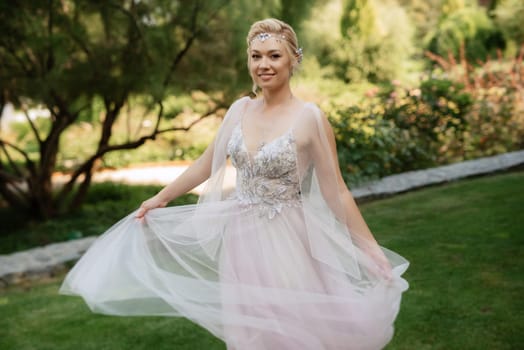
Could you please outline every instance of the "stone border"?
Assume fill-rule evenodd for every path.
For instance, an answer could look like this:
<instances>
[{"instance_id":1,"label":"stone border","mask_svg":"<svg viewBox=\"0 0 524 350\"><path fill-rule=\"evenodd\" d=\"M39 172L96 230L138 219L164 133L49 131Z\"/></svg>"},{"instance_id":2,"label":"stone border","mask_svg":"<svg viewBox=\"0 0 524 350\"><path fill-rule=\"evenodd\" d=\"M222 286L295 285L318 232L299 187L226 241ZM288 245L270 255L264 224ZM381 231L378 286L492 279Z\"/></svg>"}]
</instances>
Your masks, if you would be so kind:
<instances>
[{"instance_id":1,"label":"stone border","mask_svg":"<svg viewBox=\"0 0 524 350\"><path fill-rule=\"evenodd\" d=\"M520 166L524 164L524 150L494 156L423 170L413 171L386 177L358 188L352 189L353 196L359 200L387 196L427 186L490 173ZM7 255L0 255L0 287L46 276L53 275L58 271L63 270L66 263L78 259L98 237L92 236L85 238L63 242L50 244L49 245Z\"/></svg>"},{"instance_id":2,"label":"stone border","mask_svg":"<svg viewBox=\"0 0 524 350\"><path fill-rule=\"evenodd\" d=\"M44 276L52 276L56 273L64 269L66 263L72 261L79 259L82 255L96 239L96 235L85 238L50 244L48 245L6 255L0 255L0 288L13 284L18 284L24 281L40 278Z\"/></svg>"},{"instance_id":3,"label":"stone border","mask_svg":"<svg viewBox=\"0 0 524 350\"><path fill-rule=\"evenodd\" d=\"M454 164L427 169L407 172L385 177L377 181L368 183L352 190L351 191L355 199L363 200L396 194L428 186L466 178L469 177L483 175L499 171L506 170L520 166L524 164L524 150L494 156L476 159Z\"/></svg>"}]
</instances>

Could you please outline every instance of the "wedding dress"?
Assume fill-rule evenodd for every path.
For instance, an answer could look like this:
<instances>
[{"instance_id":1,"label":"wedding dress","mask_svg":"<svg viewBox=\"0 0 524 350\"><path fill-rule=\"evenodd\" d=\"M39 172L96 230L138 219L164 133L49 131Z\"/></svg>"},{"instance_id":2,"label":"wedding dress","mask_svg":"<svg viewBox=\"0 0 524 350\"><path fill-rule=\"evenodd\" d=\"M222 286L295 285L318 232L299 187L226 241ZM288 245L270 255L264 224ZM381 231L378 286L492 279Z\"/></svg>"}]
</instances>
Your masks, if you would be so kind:
<instances>
[{"instance_id":1,"label":"wedding dress","mask_svg":"<svg viewBox=\"0 0 524 350\"><path fill-rule=\"evenodd\" d=\"M409 286L401 276L408 266L408 262L394 252L381 248L392 266L392 275L388 278L378 273L376 263L366 251L359 233L348 231L340 207L333 162L317 106L306 103L304 117L285 133L253 152L247 149L242 130L242 120L247 97L235 102L228 112L215 140L212 174L198 204L156 209L147 213L144 221L136 220L133 212L100 236L67 276L60 290L64 294L81 295L93 312L115 315L149 315L182 316L192 320L223 340L230 350L339 349L379 349L389 342L393 333L393 323L399 310L401 295ZM318 139L309 146L297 143L297 136L305 128L316 128ZM224 171L229 159L237 171L236 186L230 190L224 182ZM315 153L323 152L323 157L311 157Z\"/></svg>"}]
</instances>

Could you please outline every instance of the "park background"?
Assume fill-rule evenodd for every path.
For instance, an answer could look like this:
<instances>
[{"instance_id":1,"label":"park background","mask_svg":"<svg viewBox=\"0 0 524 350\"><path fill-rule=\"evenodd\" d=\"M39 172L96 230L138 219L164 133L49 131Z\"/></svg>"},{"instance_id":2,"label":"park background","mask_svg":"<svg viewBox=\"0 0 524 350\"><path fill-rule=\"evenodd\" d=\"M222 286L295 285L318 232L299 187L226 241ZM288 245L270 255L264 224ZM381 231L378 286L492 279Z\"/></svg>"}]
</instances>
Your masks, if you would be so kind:
<instances>
[{"instance_id":1,"label":"park background","mask_svg":"<svg viewBox=\"0 0 524 350\"><path fill-rule=\"evenodd\" d=\"M192 162L212 139L228 106L238 97L249 94L252 85L246 67L246 33L251 23L267 16L280 18L294 26L305 54L300 70L291 81L297 97L316 102L331 120L336 135L342 172L350 187L394 174L524 149L524 25L524 2L520 0L413 0L127 1L48 0L44 1L0 1L0 246L0 255L54 242L99 234L157 191L158 187L93 182L94 171L163 162ZM522 170L374 202L363 207L364 214L381 242L416 262L406 275L412 285L397 323L397 336L390 349L516 349L523 345L522 292L522 223L518 220L524 199ZM0 342L13 349L108 348L167 348L170 340L187 349L221 348L222 344L187 321L150 319L124 320L90 315L81 302L55 296L60 275L53 280L6 287L0 294L1 332ZM109 329L122 334L112 340L99 336ZM175 204L194 203L196 195L181 197ZM134 332L138 326L143 340L137 343ZM74 343L90 334L88 342Z\"/></svg>"}]
</instances>

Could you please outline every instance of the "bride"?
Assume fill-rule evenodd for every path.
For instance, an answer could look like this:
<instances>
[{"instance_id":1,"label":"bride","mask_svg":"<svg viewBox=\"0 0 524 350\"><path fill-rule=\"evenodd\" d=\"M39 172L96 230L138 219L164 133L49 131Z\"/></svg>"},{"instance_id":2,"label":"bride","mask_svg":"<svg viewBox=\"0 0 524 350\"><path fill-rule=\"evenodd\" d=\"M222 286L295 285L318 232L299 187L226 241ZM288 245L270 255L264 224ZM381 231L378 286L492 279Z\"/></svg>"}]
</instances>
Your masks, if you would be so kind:
<instances>
[{"instance_id":1,"label":"bride","mask_svg":"<svg viewBox=\"0 0 524 350\"><path fill-rule=\"evenodd\" d=\"M247 36L248 68L254 83L254 92L261 88L261 98L240 98L230 107L214 141L197 161L178 178L101 236L67 275L60 290L62 294L81 295L93 312L115 315L157 315L186 317L222 339L230 350L279 349L381 349L390 341L402 294L409 286L401 276L409 263L397 254L379 246L373 237L340 173L333 132L326 118L315 104L302 101L294 96L289 81L303 56L295 34L290 25L275 19L266 19L253 24ZM207 185L197 204L165 208L168 202L206 181ZM229 160L236 169L236 186L231 189L224 184L224 171Z\"/></svg>"}]
</instances>

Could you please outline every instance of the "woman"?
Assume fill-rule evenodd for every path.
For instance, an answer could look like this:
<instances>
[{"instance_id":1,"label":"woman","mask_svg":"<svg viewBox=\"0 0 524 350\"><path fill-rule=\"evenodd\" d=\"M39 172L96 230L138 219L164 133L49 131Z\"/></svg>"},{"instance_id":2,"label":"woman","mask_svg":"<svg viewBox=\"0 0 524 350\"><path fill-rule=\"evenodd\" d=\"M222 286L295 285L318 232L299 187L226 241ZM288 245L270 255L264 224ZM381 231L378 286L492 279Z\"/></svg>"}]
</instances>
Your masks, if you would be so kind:
<instances>
[{"instance_id":1,"label":"woman","mask_svg":"<svg viewBox=\"0 0 524 350\"><path fill-rule=\"evenodd\" d=\"M187 317L224 340L229 349L359 349L380 349L391 340L402 293L409 286L401 276L409 263L398 255L379 246L370 232L340 174L332 129L320 110L314 104L301 101L292 94L289 82L302 57L293 28L277 19L267 19L253 24L247 38L249 71L254 83L254 91L261 88L262 96L255 99L241 98L230 107L214 141L197 161L182 175L101 236L67 276L61 289L61 293L81 295L94 312L121 315L163 315ZM168 202L205 181L207 185L197 205L164 208ZM236 187L228 190L223 181L228 158L237 170Z\"/></svg>"}]
</instances>

